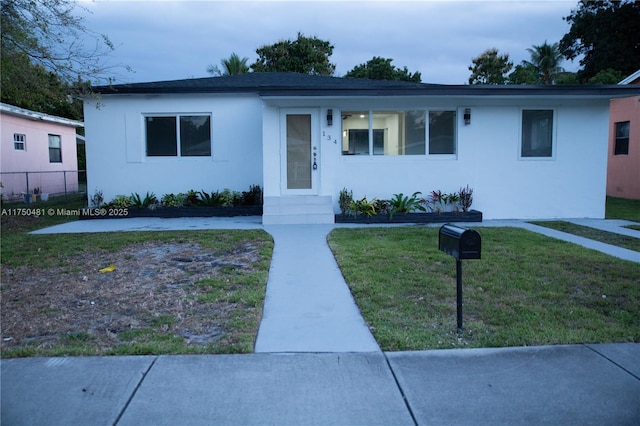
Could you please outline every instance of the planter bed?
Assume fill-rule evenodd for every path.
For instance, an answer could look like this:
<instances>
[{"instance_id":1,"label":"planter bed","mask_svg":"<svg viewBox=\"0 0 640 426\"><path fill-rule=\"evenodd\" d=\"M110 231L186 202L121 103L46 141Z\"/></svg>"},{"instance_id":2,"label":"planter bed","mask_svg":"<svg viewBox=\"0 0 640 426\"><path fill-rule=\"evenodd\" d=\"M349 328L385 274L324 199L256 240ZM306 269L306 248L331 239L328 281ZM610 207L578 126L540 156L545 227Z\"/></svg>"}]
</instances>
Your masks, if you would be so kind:
<instances>
[{"instance_id":1,"label":"planter bed","mask_svg":"<svg viewBox=\"0 0 640 426\"><path fill-rule=\"evenodd\" d=\"M263 209L261 205L252 205L248 206L220 207L199 206L187 207L162 207L154 209L134 208L117 208L107 207L99 209L88 208L80 210L79 219L105 219L147 217L168 218L191 217L223 217L246 216L262 216Z\"/></svg>"},{"instance_id":2,"label":"planter bed","mask_svg":"<svg viewBox=\"0 0 640 426\"><path fill-rule=\"evenodd\" d=\"M387 223L436 223L459 222L482 222L482 212L475 210L471 210L467 212L452 212L430 213L420 213L394 214L391 220L388 214L381 214L370 216L363 215L355 216L335 215L335 223L362 223L366 224Z\"/></svg>"}]
</instances>

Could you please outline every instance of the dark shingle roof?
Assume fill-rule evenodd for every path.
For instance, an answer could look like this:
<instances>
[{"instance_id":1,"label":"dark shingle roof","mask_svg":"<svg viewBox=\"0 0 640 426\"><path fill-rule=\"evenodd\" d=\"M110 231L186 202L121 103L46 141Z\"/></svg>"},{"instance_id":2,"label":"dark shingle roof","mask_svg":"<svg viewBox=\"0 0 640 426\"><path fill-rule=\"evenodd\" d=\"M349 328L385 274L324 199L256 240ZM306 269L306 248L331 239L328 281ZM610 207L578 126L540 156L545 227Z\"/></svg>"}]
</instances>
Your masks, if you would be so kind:
<instances>
[{"instance_id":1,"label":"dark shingle roof","mask_svg":"<svg viewBox=\"0 0 640 426\"><path fill-rule=\"evenodd\" d=\"M102 94L151 94L174 93L255 93L261 96L414 96L421 95L444 96L542 96L557 95L561 96L616 97L640 95L640 87L612 85L588 86L583 85L572 86L496 85L446 85L393 81L334 77L282 72L272 73L248 73L239 75L141 83L137 83L95 87L93 91Z\"/></svg>"}]
</instances>

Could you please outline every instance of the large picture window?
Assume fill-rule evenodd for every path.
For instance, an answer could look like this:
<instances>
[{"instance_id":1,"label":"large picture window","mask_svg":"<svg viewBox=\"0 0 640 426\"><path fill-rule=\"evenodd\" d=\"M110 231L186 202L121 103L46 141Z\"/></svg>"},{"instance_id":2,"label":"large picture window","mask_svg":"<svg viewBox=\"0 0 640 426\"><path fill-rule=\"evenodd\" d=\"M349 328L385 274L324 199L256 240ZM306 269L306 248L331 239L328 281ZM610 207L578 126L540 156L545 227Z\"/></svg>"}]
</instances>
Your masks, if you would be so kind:
<instances>
[{"instance_id":1,"label":"large picture window","mask_svg":"<svg viewBox=\"0 0 640 426\"><path fill-rule=\"evenodd\" d=\"M615 123L615 138L614 155L628 155L629 151L629 143L630 125L630 121L622 122Z\"/></svg>"},{"instance_id":2,"label":"large picture window","mask_svg":"<svg viewBox=\"0 0 640 426\"><path fill-rule=\"evenodd\" d=\"M49 159L50 163L62 163L61 152L61 139L60 135L56 135L48 134Z\"/></svg>"},{"instance_id":3,"label":"large picture window","mask_svg":"<svg viewBox=\"0 0 640 426\"><path fill-rule=\"evenodd\" d=\"M547 158L552 157L553 151L553 118L554 114L553 110L522 110L522 117L521 158Z\"/></svg>"},{"instance_id":4,"label":"large picture window","mask_svg":"<svg viewBox=\"0 0 640 426\"><path fill-rule=\"evenodd\" d=\"M343 111L342 116L343 155L383 155L387 156L424 155L426 151L426 133L425 129L426 121L426 111Z\"/></svg>"},{"instance_id":5,"label":"large picture window","mask_svg":"<svg viewBox=\"0 0 640 426\"><path fill-rule=\"evenodd\" d=\"M145 116L146 136L146 155L152 157L159 156L175 156L186 157L211 156L211 117L207 115L177 115L173 116Z\"/></svg>"}]
</instances>

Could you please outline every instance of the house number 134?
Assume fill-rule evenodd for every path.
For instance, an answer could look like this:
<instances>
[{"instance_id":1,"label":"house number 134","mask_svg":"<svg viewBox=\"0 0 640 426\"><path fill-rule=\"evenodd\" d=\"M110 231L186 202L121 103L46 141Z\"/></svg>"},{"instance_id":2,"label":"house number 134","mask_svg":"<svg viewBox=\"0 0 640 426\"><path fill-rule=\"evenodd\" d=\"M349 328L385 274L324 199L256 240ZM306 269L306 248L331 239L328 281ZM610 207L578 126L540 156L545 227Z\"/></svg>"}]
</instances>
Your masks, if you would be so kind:
<instances>
[{"instance_id":1,"label":"house number 134","mask_svg":"<svg viewBox=\"0 0 640 426\"><path fill-rule=\"evenodd\" d=\"M332 136L330 134L326 134L325 130L324 132L323 130L323 137L325 137L327 141L331 141L332 140ZM335 138L333 141L334 144L337 144L337 140Z\"/></svg>"}]
</instances>

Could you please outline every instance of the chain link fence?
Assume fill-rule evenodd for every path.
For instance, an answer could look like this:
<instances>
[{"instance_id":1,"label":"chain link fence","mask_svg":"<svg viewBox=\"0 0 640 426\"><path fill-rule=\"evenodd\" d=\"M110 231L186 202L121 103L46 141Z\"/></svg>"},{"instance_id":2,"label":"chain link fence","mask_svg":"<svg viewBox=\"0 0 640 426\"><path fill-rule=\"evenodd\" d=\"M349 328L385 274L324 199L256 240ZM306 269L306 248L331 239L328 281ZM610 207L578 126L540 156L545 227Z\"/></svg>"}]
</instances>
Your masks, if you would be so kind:
<instances>
[{"instance_id":1,"label":"chain link fence","mask_svg":"<svg viewBox=\"0 0 640 426\"><path fill-rule=\"evenodd\" d=\"M73 170L71 171L44 171L22 172L0 172L0 177L2 197L3 201L16 201L23 200L27 203L38 201L45 201L51 196L59 196L63 195L66 197L73 194L86 193L86 170Z\"/></svg>"}]
</instances>

